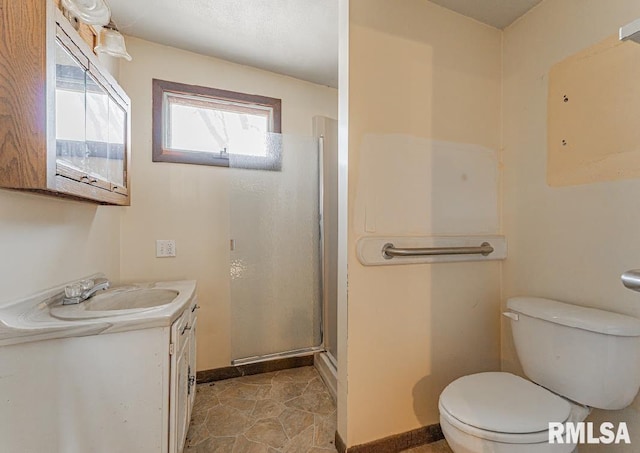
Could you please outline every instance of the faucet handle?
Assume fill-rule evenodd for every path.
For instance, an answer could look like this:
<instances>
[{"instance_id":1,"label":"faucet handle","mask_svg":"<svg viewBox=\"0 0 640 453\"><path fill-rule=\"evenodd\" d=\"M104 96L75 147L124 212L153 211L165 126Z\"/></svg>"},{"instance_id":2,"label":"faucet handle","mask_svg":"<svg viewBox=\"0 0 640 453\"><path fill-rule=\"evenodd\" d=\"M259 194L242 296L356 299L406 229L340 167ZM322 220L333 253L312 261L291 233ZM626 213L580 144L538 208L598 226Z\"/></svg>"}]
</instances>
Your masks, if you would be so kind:
<instances>
[{"instance_id":1,"label":"faucet handle","mask_svg":"<svg viewBox=\"0 0 640 453\"><path fill-rule=\"evenodd\" d=\"M73 298L80 297L83 291L83 286L77 283L75 284L69 285L65 287L65 296L68 298Z\"/></svg>"},{"instance_id":2,"label":"faucet handle","mask_svg":"<svg viewBox=\"0 0 640 453\"><path fill-rule=\"evenodd\" d=\"M89 290L93 288L95 285L95 284L94 280L90 279L86 279L79 282L79 284L81 287L83 291Z\"/></svg>"},{"instance_id":3,"label":"faucet handle","mask_svg":"<svg viewBox=\"0 0 640 453\"><path fill-rule=\"evenodd\" d=\"M81 297L83 292L82 286L78 283L76 283L66 286L64 292L65 296L62 303L64 305L77 304L81 301Z\"/></svg>"}]
</instances>

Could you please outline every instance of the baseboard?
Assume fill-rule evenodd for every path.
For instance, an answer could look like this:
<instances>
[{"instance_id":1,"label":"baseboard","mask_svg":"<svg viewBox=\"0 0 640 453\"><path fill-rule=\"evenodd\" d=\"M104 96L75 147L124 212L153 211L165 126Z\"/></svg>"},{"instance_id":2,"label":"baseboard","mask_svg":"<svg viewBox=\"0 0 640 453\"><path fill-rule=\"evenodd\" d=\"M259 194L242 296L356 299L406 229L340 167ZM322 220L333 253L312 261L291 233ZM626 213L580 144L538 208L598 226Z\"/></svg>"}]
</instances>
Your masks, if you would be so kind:
<instances>
[{"instance_id":1,"label":"baseboard","mask_svg":"<svg viewBox=\"0 0 640 453\"><path fill-rule=\"evenodd\" d=\"M204 383L218 381L238 377L277 371L294 368L314 365L314 355L291 357L249 364L199 371L195 374L197 383Z\"/></svg>"},{"instance_id":2,"label":"baseboard","mask_svg":"<svg viewBox=\"0 0 640 453\"><path fill-rule=\"evenodd\" d=\"M325 384L334 401L337 402L337 371L331 361L328 357L326 352L314 354L314 363L315 367Z\"/></svg>"},{"instance_id":3,"label":"baseboard","mask_svg":"<svg viewBox=\"0 0 640 453\"><path fill-rule=\"evenodd\" d=\"M353 446L348 448L338 433L336 431L335 445L339 453L395 453L412 448L431 443L444 439L440 424L434 424L374 441L364 444Z\"/></svg>"}]
</instances>

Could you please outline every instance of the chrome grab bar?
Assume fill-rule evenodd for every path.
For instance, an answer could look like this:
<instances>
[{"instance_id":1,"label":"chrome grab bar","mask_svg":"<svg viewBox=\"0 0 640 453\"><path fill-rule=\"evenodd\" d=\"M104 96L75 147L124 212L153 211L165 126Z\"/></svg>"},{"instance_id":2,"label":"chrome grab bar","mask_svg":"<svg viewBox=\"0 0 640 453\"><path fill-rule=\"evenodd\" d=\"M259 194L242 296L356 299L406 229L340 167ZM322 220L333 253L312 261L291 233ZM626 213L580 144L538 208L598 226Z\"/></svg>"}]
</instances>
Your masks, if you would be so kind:
<instances>
[{"instance_id":1,"label":"chrome grab bar","mask_svg":"<svg viewBox=\"0 0 640 453\"><path fill-rule=\"evenodd\" d=\"M640 292L640 269L630 270L625 272L621 275L621 279L624 286L629 289Z\"/></svg>"},{"instance_id":2,"label":"chrome grab bar","mask_svg":"<svg viewBox=\"0 0 640 453\"><path fill-rule=\"evenodd\" d=\"M385 259L391 259L395 257L429 256L450 255L480 255L487 256L495 250L488 242L484 242L478 247L439 247L417 248L397 248L391 243L385 244L382 249L382 254Z\"/></svg>"}]
</instances>

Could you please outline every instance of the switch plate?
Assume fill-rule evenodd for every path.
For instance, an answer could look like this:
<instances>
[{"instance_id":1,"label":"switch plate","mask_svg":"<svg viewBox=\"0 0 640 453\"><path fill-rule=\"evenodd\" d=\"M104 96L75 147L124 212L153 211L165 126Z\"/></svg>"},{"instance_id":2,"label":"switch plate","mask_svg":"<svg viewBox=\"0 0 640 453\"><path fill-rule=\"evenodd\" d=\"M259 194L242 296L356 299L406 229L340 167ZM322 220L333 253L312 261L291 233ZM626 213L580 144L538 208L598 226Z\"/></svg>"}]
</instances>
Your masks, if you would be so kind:
<instances>
[{"instance_id":1,"label":"switch plate","mask_svg":"<svg viewBox=\"0 0 640 453\"><path fill-rule=\"evenodd\" d=\"M156 240L156 257L160 258L167 257L176 257L176 240Z\"/></svg>"}]
</instances>

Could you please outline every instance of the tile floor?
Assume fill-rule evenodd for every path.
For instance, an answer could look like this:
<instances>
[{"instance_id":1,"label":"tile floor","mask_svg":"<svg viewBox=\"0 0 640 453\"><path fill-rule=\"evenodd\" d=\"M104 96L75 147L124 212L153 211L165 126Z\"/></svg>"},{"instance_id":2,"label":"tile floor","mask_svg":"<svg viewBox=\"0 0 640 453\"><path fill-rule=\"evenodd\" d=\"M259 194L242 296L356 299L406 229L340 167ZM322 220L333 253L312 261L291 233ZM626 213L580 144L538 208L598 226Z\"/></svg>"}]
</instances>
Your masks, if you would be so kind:
<instances>
[{"instance_id":1,"label":"tile floor","mask_svg":"<svg viewBox=\"0 0 640 453\"><path fill-rule=\"evenodd\" d=\"M196 399L186 443L185 453L335 453L334 440L336 425L336 406L314 367L304 367L293 369L238 378L198 385ZM407 450L406 453L452 453L444 440L436 443Z\"/></svg>"},{"instance_id":2,"label":"tile floor","mask_svg":"<svg viewBox=\"0 0 640 453\"><path fill-rule=\"evenodd\" d=\"M187 437L187 447L184 453L336 453L334 442L336 419L336 406L314 367L303 367L294 369L237 378L205 384L198 385L191 424Z\"/></svg>"}]
</instances>

